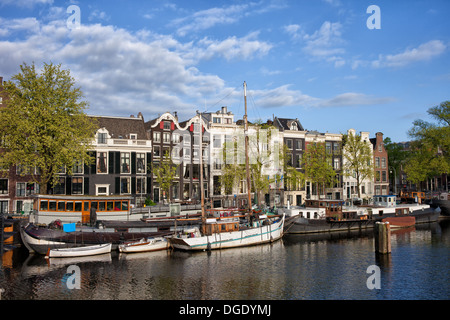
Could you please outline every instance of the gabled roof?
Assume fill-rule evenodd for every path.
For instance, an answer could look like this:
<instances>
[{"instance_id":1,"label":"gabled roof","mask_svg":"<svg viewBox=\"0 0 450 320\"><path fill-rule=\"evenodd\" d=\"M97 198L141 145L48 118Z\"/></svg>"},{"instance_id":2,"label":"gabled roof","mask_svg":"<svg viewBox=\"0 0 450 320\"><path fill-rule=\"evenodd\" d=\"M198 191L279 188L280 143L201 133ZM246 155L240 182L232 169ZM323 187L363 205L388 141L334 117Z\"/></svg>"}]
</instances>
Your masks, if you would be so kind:
<instances>
[{"instance_id":1,"label":"gabled roof","mask_svg":"<svg viewBox=\"0 0 450 320\"><path fill-rule=\"evenodd\" d=\"M283 131L286 130L291 130L291 126L294 121L297 125L298 131L304 131L304 129L299 120L298 119L294 119L282 118L275 117L274 124L276 127Z\"/></svg>"},{"instance_id":2,"label":"gabled roof","mask_svg":"<svg viewBox=\"0 0 450 320\"><path fill-rule=\"evenodd\" d=\"M130 139L130 134L137 134L137 140L144 140L148 139L147 133L144 126L144 121L143 117L136 117L138 118L131 117L127 118L127 117L98 116L97 116L91 116L98 121L98 128L104 128L108 131L112 138L118 139L121 138L126 139Z\"/></svg>"}]
</instances>

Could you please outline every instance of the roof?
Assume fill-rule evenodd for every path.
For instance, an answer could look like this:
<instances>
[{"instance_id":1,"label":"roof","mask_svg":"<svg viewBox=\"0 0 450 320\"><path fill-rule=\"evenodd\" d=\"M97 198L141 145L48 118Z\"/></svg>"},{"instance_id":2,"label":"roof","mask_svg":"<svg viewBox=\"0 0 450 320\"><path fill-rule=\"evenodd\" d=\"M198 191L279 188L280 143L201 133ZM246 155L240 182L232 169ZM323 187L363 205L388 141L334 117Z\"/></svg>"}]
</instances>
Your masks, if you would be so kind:
<instances>
[{"instance_id":1,"label":"roof","mask_svg":"<svg viewBox=\"0 0 450 320\"><path fill-rule=\"evenodd\" d=\"M291 126L294 121L297 125L298 131L304 131L304 129L302 125L298 119L280 118L276 117L274 121L274 125L283 131L286 130L291 130Z\"/></svg>"},{"instance_id":2,"label":"roof","mask_svg":"<svg viewBox=\"0 0 450 320\"><path fill-rule=\"evenodd\" d=\"M137 134L137 140L144 140L148 139L147 133L144 126L144 121L143 117L128 117L130 118L124 117L100 116L91 116L98 120L98 128L103 128L107 129L112 138L116 138L130 139L130 134Z\"/></svg>"}]
</instances>

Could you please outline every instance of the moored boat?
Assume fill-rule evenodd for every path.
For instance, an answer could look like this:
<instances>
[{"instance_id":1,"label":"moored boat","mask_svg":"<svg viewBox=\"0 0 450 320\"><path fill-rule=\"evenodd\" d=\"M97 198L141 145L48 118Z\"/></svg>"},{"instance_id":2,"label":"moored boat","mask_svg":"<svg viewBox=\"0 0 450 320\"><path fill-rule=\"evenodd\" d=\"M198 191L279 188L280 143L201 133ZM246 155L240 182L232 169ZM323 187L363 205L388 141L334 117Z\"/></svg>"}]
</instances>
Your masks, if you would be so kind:
<instances>
[{"instance_id":1,"label":"moored boat","mask_svg":"<svg viewBox=\"0 0 450 320\"><path fill-rule=\"evenodd\" d=\"M126 253L149 252L155 251L166 250L169 248L169 243L166 238L162 237L156 237L152 238L143 238L137 241L129 242L124 243L119 245L118 248L119 252Z\"/></svg>"},{"instance_id":2,"label":"moored boat","mask_svg":"<svg viewBox=\"0 0 450 320\"><path fill-rule=\"evenodd\" d=\"M439 213L428 205L424 204L406 204L396 205L396 196L374 196L374 204L348 207L345 207L341 200L313 200L307 201L305 207L295 208L287 212L292 214L286 218L285 228L284 232L287 234L299 234L359 230L373 228L376 221L380 221L385 218L394 217L414 217L414 224L427 223L438 221ZM407 219L404 223L409 224L411 219Z\"/></svg>"},{"instance_id":3,"label":"moored boat","mask_svg":"<svg viewBox=\"0 0 450 320\"><path fill-rule=\"evenodd\" d=\"M406 228L414 226L416 222L415 221L415 217L413 216L398 216L394 217L390 217L382 219L382 222L389 222L390 226L391 229L402 228Z\"/></svg>"},{"instance_id":4,"label":"moored boat","mask_svg":"<svg viewBox=\"0 0 450 320\"><path fill-rule=\"evenodd\" d=\"M101 244L89 246L76 247L68 248L61 248L49 249L47 253L46 258L61 258L80 257L98 255L112 252L111 251L112 245L110 242L105 244Z\"/></svg>"},{"instance_id":5,"label":"moored boat","mask_svg":"<svg viewBox=\"0 0 450 320\"><path fill-rule=\"evenodd\" d=\"M260 215L251 222L240 223L239 217L228 217L224 219L210 218L206 220L201 230L197 227L183 231L169 238L171 246L177 249L186 250L209 250L230 248L257 245L276 241L282 237L285 215L275 216Z\"/></svg>"}]
</instances>

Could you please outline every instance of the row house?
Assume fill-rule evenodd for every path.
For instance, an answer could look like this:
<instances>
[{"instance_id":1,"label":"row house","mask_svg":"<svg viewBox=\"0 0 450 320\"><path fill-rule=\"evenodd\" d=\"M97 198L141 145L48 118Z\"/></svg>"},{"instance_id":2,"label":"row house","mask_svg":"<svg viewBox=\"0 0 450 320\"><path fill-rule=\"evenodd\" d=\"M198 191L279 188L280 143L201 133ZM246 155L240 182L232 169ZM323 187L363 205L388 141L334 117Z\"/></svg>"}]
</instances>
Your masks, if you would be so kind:
<instances>
[{"instance_id":1,"label":"row house","mask_svg":"<svg viewBox=\"0 0 450 320\"><path fill-rule=\"evenodd\" d=\"M351 175L345 175L343 181L343 187L344 199L351 201L358 198L358 190L357 183L356 174ZM374 194L374 186L373 179L365 178L360 183L360 193L362 200L366 199L370 199ZM370 149L372 150L372 146L369 137L369 132L360 132L359 134L361 138L365 143L370 145ZM353 129L349 129L347 132L348 135L356 135L356 131Z\"/></svg>"},{"instance_id":2,"label":"row house","mask_svg":"<svg viewBox=\"0 0 450 320\"><path fill-rule=\"evenodd\" d=\"M336 200L344 199L342 186L343 186L345 177L342 173L342 154L341 150L342 144L342 134L322 133L315 131L308 131L305 136L305 145L313 143L323 143L325 146L325 151L330 157L331 165L336 173L334 185L325 187L324 194L327 199ZM316 185L306 180L306 199L316 199L317 197Z\"/></svg>"},{"instance_id":3,"label":"row house","mask_svg":"<svg viewBox=\"0 0 450 320\"><path fill-rule=\"evenodd\" d=\"M375 195L388 195L390 190L389 189L389 175L388 154L384 146L383 137L383 133L377 132L375 138L369 139L373 147L374 167L375 172L374 177L374 191Z\"/></svg>"},{"instance_id":4,"label":"row house","mask_svg":"<svg viewBox=\"0 0 450 320\"><path fill-rule=\"evenodd\" d=\"M145 128L151 141L153 148L153 154L152 165L159 165L165 156L170 156L171 160L176 167L175 179L174 180L168 194L162 190L153 175L150 184L152 192L148 194L154 202L167 201L171 199L178 202L197 202L201 199L200 174L200 165L203 165L203 179L205 196L208 197L210 190L208 155L209 141L209 132L207 124L200 115L195 116L187 121L179 122L177 114L173 113L167 112L158 117L145 123ZM202 155L204 161L201 161L200 154Z\"/></svg>"},{"instance_id":5,"label":"row house","mask_svg":"<svg viewBox=\"0 0 450 320\"><path fill-rule=\"evenodd\" d=\"M81 165L75 168L71 176L67 175L62 167L59 177L59 184L50 189L49 193L67 195L132 195L134 204L140 204L145 200L149 187L150 163L152 156L152 146L144 126L144 119L141 113L136 117L90 116L97 122L98 126L90 153L95 160L91 165Z\"/></svg>"}]
</instances>

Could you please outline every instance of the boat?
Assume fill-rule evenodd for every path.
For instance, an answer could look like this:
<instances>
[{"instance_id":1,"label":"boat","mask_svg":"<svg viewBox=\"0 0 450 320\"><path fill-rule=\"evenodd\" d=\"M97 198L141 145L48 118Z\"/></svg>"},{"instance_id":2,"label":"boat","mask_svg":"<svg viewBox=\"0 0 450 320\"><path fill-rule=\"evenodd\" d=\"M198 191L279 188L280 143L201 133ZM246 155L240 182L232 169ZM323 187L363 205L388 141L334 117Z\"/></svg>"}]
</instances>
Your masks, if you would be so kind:
<instances>
[{"instance_id":1,"label":"boat","mask_svg":"<svg viewBox=\"0 0 450 320\"><path fill-rule=\"evenodd\" d=\"M383 219L393 217L414 217L414 224L428 223L438 221L439 215L439 211L432 208L426 204L396 204L396 196L391 195L387 196L374 196L372 205L349 206L345 206L345 202L341 200L306 200L304 207L296 207L288 209L280 208L278 213L286 212L285 234L301 234L342 231L360 230L374 228L374 223ZM399 225L411 223L411 219L403 221L398 219Z\"/></svg>"},{"instance_id":2,"label":"boat","mask_svg":"<svg viewBox=\"0 0 450 320\"><path fill-rule=\"evenodd\" d=\"M98 255L112 252L111 251L112 245L111 243L104 243L106 244L101 244L89 246L76 247L68 248L61 248L49 249L46 258L61 258L80 257Z\"/></svg>"},{"instance_id":3,"label":"boat","mask_svg":"<svg viewBox=\"0 0 450 320\"><path fill-rule=\"evenodd\" d=\"M285 215L262 215L252 209L251 204L251 199L250 188L248 188L247 210L247 214L218 217L211 215L207 216L204 207L203 172L202 157L200 157L200 187L202 215L202 222L201 226L179 232L168 238L173 248L187 251L198 250L207 250L231 248L269 243L277 240L281 238L283 234ZM247 181L247 185L251 186L249 167L248 144L248 127L247 114L246 91L246 84L244 81L244 99L245 105L244 124L245 146L245 161ZM203 141L201 134L203 130L200 130L200 136L199 141ZM198 119L202 119L200 114Z\"/></svg>"},{"instance_id":4,"label":"boat","mask_svg":"<svg viewBox=\"0 0 450 320\"><path fill-rule=\"evenodd\" d=\"M430 206L434 208L440 208L441 212L441 215L444 216L449 217L450 215L450 193L446 192L441 192L443 193L439 193L433 197L430 201Z\"/></svg>"},{"instance_id":5,"label":"boat","mask_svg":"<svg viewBox=\"0 0 450 320\"><path fill-rule=\"evenodd\" d=\"M118 248L119 252L126 253L149 252L155 251L166 250L169 248L169 243L166 238L162 237L156 237L152 238L143 238L137 241L129 242L124 243L119 245Z\"/></svg>"},{"instance_id":6,"label":"boat","mask_svg":"<svg viewBox=\"0 0 450 320\"><path fill-rule=\"evenodd\" d=\"M117 249L118 245L128 241L135 241L143 238L152 237L165 236L173 234L173 230L165 229L157 232L157 227L153 227L144 222L140 221L131 222L127 223L122 221L118 222L106 221L97 227L84 226L80 225L76 226L75 231L67 232L60 228L38 225L31 223L21 228L20 231L22 241L30 253L46 254L49 249L75 247L94 245L101 243L111 243L113 251Z\"/></svg>"},{"instance_id":7,"label":"boat","mask_svg":"<svg viewBox=\"0 0 450 320\"><path fill-rule=\"evenodd\" d=\"M382 222L387 222L390 224L390 228L392 229L403 228L408 228L413 226L416 224L414 216L397 216L395 217L390 217L382 219Z\"/></svg>"}]
</instances>

